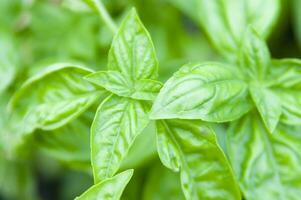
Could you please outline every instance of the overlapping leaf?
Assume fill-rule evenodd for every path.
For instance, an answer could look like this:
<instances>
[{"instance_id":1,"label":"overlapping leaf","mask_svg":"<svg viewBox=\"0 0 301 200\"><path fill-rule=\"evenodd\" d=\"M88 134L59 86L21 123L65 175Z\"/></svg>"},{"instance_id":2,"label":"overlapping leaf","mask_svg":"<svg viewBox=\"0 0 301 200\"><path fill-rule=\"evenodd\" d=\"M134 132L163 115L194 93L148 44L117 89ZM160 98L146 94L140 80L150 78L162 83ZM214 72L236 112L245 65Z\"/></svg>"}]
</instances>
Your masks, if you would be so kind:
<instances>
[{"instance_id":1,"label":"overlapping leaf","mask_svg":"<svg viewBox=\"0 0 301 200\"><path fill-rule=\"evenodd\" d=\"M194 200L201 199L211 199L240 200L240 193L230 166L225 156L216 141L216 138L213 132L207 125L200 121L196 120L166 120L157 122L158 146L158 150L160 158L164 165L172 170L181 172L181 179L182 187L186 199L190 199Z\"/></svg>"},{"instance_id":2,"label":"overlapping leaf","mask_svg":"<svg viewBox=\"0 0 301 200\"><path fill-rule=\"evenodd\" d=\"M119 168L121 163L138 134L139 135L149 122L147 113L149 108L142 103L128 98L119 97L115 95L111 95L101 104L96 113L91 129L91 155L93 171L95 182L97 182L113 176Z\"/></svg>"},{"instance_id":3,"label":"overlapping leaf","mask_svg":"<svg viewBox=\"0 0 301 200\"><path fill-rule=\"evenodd\" d=\"M46 70L30 78L14 95L10 103L10 109L12 113L12 119L16 122L13 127L14 141L17 145L23 141L23 135L31 133L36 129L51 130L61 127L78 116L90 107L92 103L107 92L103 90L96 91L94 86L83 79L83 77L91 72L90 70L70 64L61 63L53 65Z\"/></svg>"},{"instance_id":4,"label":"overlapping leaf","mask_svg":"<svg viewBox=\"0 0 301 200\"><path fill-rule=\"evenodd\" d=\"M273 135L269 134L265 128L262 122L258 119L258 115L249 114L231 125L227 135L228 149L228 153L233 167L245 197L249 200L261 199L270 200L298 200L301 194L301 169L300 165L301 159L301 154L300 150L301 146L301 137L299 129L282 125L279 125Z\"/></svg>"}]
</instances>

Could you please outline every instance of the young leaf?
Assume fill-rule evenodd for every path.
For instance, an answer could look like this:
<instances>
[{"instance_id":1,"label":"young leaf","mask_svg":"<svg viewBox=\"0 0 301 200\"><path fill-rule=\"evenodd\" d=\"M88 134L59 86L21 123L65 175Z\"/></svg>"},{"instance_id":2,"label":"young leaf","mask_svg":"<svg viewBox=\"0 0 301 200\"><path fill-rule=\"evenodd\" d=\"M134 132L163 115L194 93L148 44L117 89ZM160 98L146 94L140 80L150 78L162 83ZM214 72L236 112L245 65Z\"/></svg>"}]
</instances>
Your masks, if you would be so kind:
<instances>
[{"instance_id":1,"label":"young leaf","mask_svg":"<svg viewBox=\"0 0 301 200\"><path fill-rule=\"evenodd\" d=\"M126 17L123 21L117 33L114 38L111 48L109 52L108 62L108 66L109 70L116 70L120 72L125 76L133 80L146 79L153 79L157 78L158 63L155 52L154 47L149 34L141 22L134 8Z\"/></svg>"},{"instance_id":2,"label":"young leaf","mask_svg":"<svg viewBox=\"0 0 301 200\"><path fill-rule=\"evenodd\" d=\"M198 120L163 120L157 122L158 146L159 157L165 166L175 171L180 170L182 187L186 199L210 199L241 200L240 192L232 172L232 170L225 156L217 143L216 138L212 130L204 123Z\"/></svg>"},{"instance_id":3,"label":"young leaf","mask_svg":"<svg viewBox=\"0 0 301 200\"><path fill-rule=\"evenodd\" d=\"M151 117L154 119L167 119L171 118L192 119L201 119L205 121L216 122L224 122L233 120L238 118L250 110L251 105L247 97L248 93L247 84L243 81L239 79L234 69L218 63L205 63L203 64L190 64L186 65L173 75L165 84L161 90L154 103Z\"/></svg>"},{"instance_id":4,"label":"young leaf","mask_svg":"<svg viewBox=\"0 0 301 200\"><path fill-rule=\"evenodd\" d=\"M197 11L199 14L200 23L210 38L213 43L220 51L222 53L231 58L240 46L243 35L247 29L250 24L256 29L261 37L266 38L271 31L279 14L280 6L280 0L268 0L264 1L258 0L202 0L197 0L198 4Z\"/></svg>"},{"instance_id":5,"label":"young leaf","mask_svg":"<svg viewBox=\"0 0 301 200\"><path fill-rule=\"evenodd\" d=\"M250 80L262 80L264 79L267 72L268 67L270 63L270 56L268 48L264 41L261 38L254 29L250 28L249 27L245 34L242 42L241 49L239 57L239 62L240 66Z\"/></svg>"},{"instance_id":6,"label":"young leaf","mask_svg":"<svg viewBox=\"0 0 301 200\"><path fill-rule=\"evenodd\" d=\"M111 178L109 178L93 186L84 193L79 197L78 197L74 200L119 200L121 196L123 191L130 180L133 174L133 170L131 169L129 170L128 170L118 174Z\"/></svg>"},{"instance_id":7,"label":"young leaf","mask_svg":"<svg viewBox=\"0 0 301 200\"><path fill-rule=\"evenodd\" d=\"M282 110L281 121L287 124L294 125L300 125L301 123L301 92L300 93L301 85L301 61L296 59L284 59L280 60L273 60L270 72L270 76L271 90L277 95L282 106Z\"/></svg>"},{"instance_id":8,"label":"young leaf","mask_svg":"<svg viewBox=\"0 0 301 200\"><path fill-rule=\"evenodd\" d=\"M266 88L251 86L250 89L250 93L255 104L262 118L265 125L271 134L272 133L273 133L277 125L280 118L281 112L282 112L281 103L278 98L273 92Z\"/></svg>"},{"instance_id":9,"label":"young leaf","mask_svg":"<svg viewBox=\"0 0 301 200\"><path fill-rule=\"evenodd\" d=\"M127 98L119 97L115 95L111 95L100 105L96 113L91 129L91 155L93 171L95 182L101 181L113 176L116 173L120 166L122 161L129 150L135 139L143 130L147 125L149 121L147 113L149 109L144 103Z\"/></svg>"},{"instance_id":10,"label":"young leaf","mask_svg":"<svg viewBox=\"0 0 301 200\"><path fill-rule=\"evenodd\" d=\"M301 146L301 138L299 129L285 126L280 124L272 135L268 133L260 120L258 120L258 116L249 114L243 118L231 124L227 134L228 152L231 162L245 197L249 200L263 199L268 200L285 200L289 199L294 200L299 198L301 194L301 170L300 166L301 158L301 154L300 150Z\"/></svg>"},{"instance_id":11,"label":"young leaf","mask_svg":"<svg viewBox=\"0 0 301 200\"><path fill-rule=\"evenodd\" d=\"M134 82L132 81L127 77L126 77L121 73L117 71L101 71L94 73L87 76L86 77L87 80L97 85L102 87L119 96L133 98L133 99L142 100L153 100L156 96L160 89L161 89L162 85L160 82L154 80L148 79L144 79L138 80Z\"/></svg>"}]
</instances>

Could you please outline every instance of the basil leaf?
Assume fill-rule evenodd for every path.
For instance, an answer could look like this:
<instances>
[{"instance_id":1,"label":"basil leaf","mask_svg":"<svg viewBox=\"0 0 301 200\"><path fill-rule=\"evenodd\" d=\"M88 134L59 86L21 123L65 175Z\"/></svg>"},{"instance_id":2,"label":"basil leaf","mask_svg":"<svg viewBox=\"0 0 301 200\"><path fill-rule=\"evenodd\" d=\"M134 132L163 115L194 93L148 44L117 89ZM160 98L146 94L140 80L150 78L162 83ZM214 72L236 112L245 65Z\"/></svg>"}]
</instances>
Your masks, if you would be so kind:
<instances>
[{"instance_id":1,"label":"basil leaf","mask_svg":"<svg viewBox=\"0 0 301 200\"><path fill-rule=\"evenodd\" d=\"M280 124L272 135L268 133L260 120L258 120L258 116L250 114L239 120L232 123L227 133L228 153L233 167L245 197L249 200L263 199L268 200L275 200L298 199L301 194L301 167L300 169L301 155L300 151L301 145L301 141L300 130L293 127L288 127Z\"/></svg>"},{"instance_id":2,"label":"basil leaf","mask_svg":"<svg viewBox=\"0 0 301 200\"><path fill-rule=\"evenodd\" d=\"M301 87L301 61L296 59L284 59L280 60L273 60L270 72L270 82L271 88L276 95L277 95L282 106L282 110L281 121L287 124L294 125L301 125L301 95L300 91Z\"/></svg>"},{"instance_id":3,"label":"basil leaf","mask_svg":"<svg viewBox=\"0 0 301 200\"><path fill-rule=\"evenodd\" d=\"M273 92L268 89L260 87L256 87L252 86L250 87L250 91L253 101L254 101L257 108L265 125L271 134L272 133L273 133L278 123L282 111L281 104L278 98Z\"/></svg>"},{"instance_id":4,"label":"basil leaf","mask_svg":"<svg viewBox=\"0 0 301 200\"><path fill-rule=\"evenodd\" d=\"M232 170L225 156L217 143L215 134L213 132L209 127L202 122L197 120L163 120L157 122L158 146L159 157L165 166L175 171L181 170L181 179L182 187L186 199L223 199L227 200L234 199L241 200L240 192L233 175Z\"/></svg>"},{"instance_id":5,"label":"basil leaf","mask_svg":"<svg viewBox=\"0 0 301 200\"><path fill-rule=\"evenodd\" d=\"M160 89L162 85L160 82L154 80L148 79L144 79L138 80L134 82L130 80L121 73L117 71L101 71L94 73L87 76L86 77L87 80L97 85L102 87L119 96L133 98L133 99L142 100L153 100L156 96Z\"/></svg>"},{"instance_id":6,"label":"basil leaf","mask_svg":"<svg viewBox=\"0 0 301 200\"><path fill-rule=\"evenodd\" d=\"M279 14L280 6L280 0L265 0L267 1L256 0L199 0L199 5L197 11L199 14L200 23L210 38L213 43L221 53L230 58L232 58L239 47L244 33L247 29L248 25L252 25L258 32L261 37L266 38L271 31Z\"/></svg>"},{"instance_id":7,"label":"basil leaf","mask_svg":"<svg viewBox=\"0 0 301 200\"><path fill-rule=\"evenodd\" d=\"M10 110L20 115L23 127L23 132L29 133L38 128L45 130L51 130L62 126L78 116L82 113L98 98L106 93L106 91L96 90L94 86L89 83L84 81L83 77L91 72L90 70L70 64L60 63L51 66L45 70L29 79L13 96L10 103Z\"/></svg>"},{"instance_id":8,"label":"basil leaf","mask_svg":"<svg viewBox=\"0 0 301 200\"><path fill-rule=\"evenodd\" d=\"M249 79L253 81L256 80L263 80L265 77L270 61L270 56L268 48L264 41L261 38L254 29L250 28L246 31L246 32L243 39L240 53L239 58L239 62L242 69L246 74L246 75Z\"/></svg>"},{"instance_id":9,"label":"basil leaf","mask_svg":"<svg viewBox=\"0 0 301 200\"><path fill-rule=\"evenodd\" d=\"M149 121L147 113L149 108L148 106L138 101L127 98L119 97L115 95L110 95L99 107L96 113L91 129L91 155L93 171L95 182L98 182L114 175L120 167L122 161L127 154L136 137L140 134L147 125Z\"/></svg>"},{"instance_id":10,"label":"basil leaf","mask_svg":"<svg viewBox=\"0 0 301 200\"><path fill-rule=\"evenodd\" d=\"M119 200L121 196L123 191L130 180L133 174L133 170L131 169L118 174L111 178L109 178L93 186L84 193L79 197L75 198L75 200Z\"/></svg>"},{"instance_id":11,"label":"basil leaf","mask_svg":"<svg viewBox=\"0 0 301 200\"><path fill-rule=\"evenodd\" d=\"M248 99L248 91L247 84L243 81L239 79L237 73L231 68L219 63L204 63L202 64L189 64L184 66L169 79L162 88L153 105L151 118L156 119L167 119L171 118L192 119L201 119L205 121L216 122L224 122L234 120L238 118L250 110L251 104Z\"/></svg>"},{"instance_id":12,"label":"basil leaf","mask_svg":"<svg viewBox=\"0 0 301 200\"><path fill-rule=\"evenodd\" d=\"M9 86L12 81L14 77L16 72L17 56L16 57L17 52L13 41L11 37L4 35L6 34L0 34L0 47L1 45L0 52L0 94Z\"/></svg>"},{"instance_id":13,"label":"basil leaf","mask_svg":"<svg viewBox=\"0 0 301 200\"><path fill-rule=\"evenodd\" d=\"M116 70L120 72L125 76L133 80L146 79L153 79L157 78L158 64L156 56L154 47L149 34L143 25L138 16L134 8L127 16L126 16L113 40L111 48L109 52L108 62L108 66L109 70Z\"/></svg>"}]
</instances>

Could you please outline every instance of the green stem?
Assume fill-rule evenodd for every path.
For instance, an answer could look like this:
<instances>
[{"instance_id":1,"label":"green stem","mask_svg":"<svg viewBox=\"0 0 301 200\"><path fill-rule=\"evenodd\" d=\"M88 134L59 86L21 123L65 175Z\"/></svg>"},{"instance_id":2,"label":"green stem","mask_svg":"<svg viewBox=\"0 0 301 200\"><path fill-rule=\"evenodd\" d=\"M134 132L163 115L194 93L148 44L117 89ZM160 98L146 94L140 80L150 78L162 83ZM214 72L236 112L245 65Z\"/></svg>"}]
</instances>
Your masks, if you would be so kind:
<instances>
[{"instance_id":1,"label":"green stem","mask_svg":"<svg viewBox=\"0 0 301 200\"><path fill-rule=\"evenodd\" d=\"M94 5L92 6L97 9L96 10L101 18L111 31L114 35L117 31L117 27L115 23L108 12L107 11L101 0L84 0L87 2Z\"/></svg>"}]
</instances>

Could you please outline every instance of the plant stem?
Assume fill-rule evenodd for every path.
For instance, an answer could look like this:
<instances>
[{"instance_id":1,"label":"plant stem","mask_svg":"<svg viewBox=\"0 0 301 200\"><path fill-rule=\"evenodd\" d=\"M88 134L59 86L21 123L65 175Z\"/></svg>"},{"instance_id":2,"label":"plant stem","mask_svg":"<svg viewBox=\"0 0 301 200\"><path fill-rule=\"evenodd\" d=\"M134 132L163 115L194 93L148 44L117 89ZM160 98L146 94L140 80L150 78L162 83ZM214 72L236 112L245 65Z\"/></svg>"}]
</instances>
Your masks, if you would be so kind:
<instances>
[{"instance_id":1,"label":"plant stem","mask_svg":"<svg viewBox=\"0 0 301 200\"><path fill-rule=\"evenodd\" d=\"M90 0L93 2L96 9L98 13L104 22L106 24L113 34L115 34L117 30L117 27L115 23L108 12L107 11L101 0Z\"/></svg>"}]
</instances>

